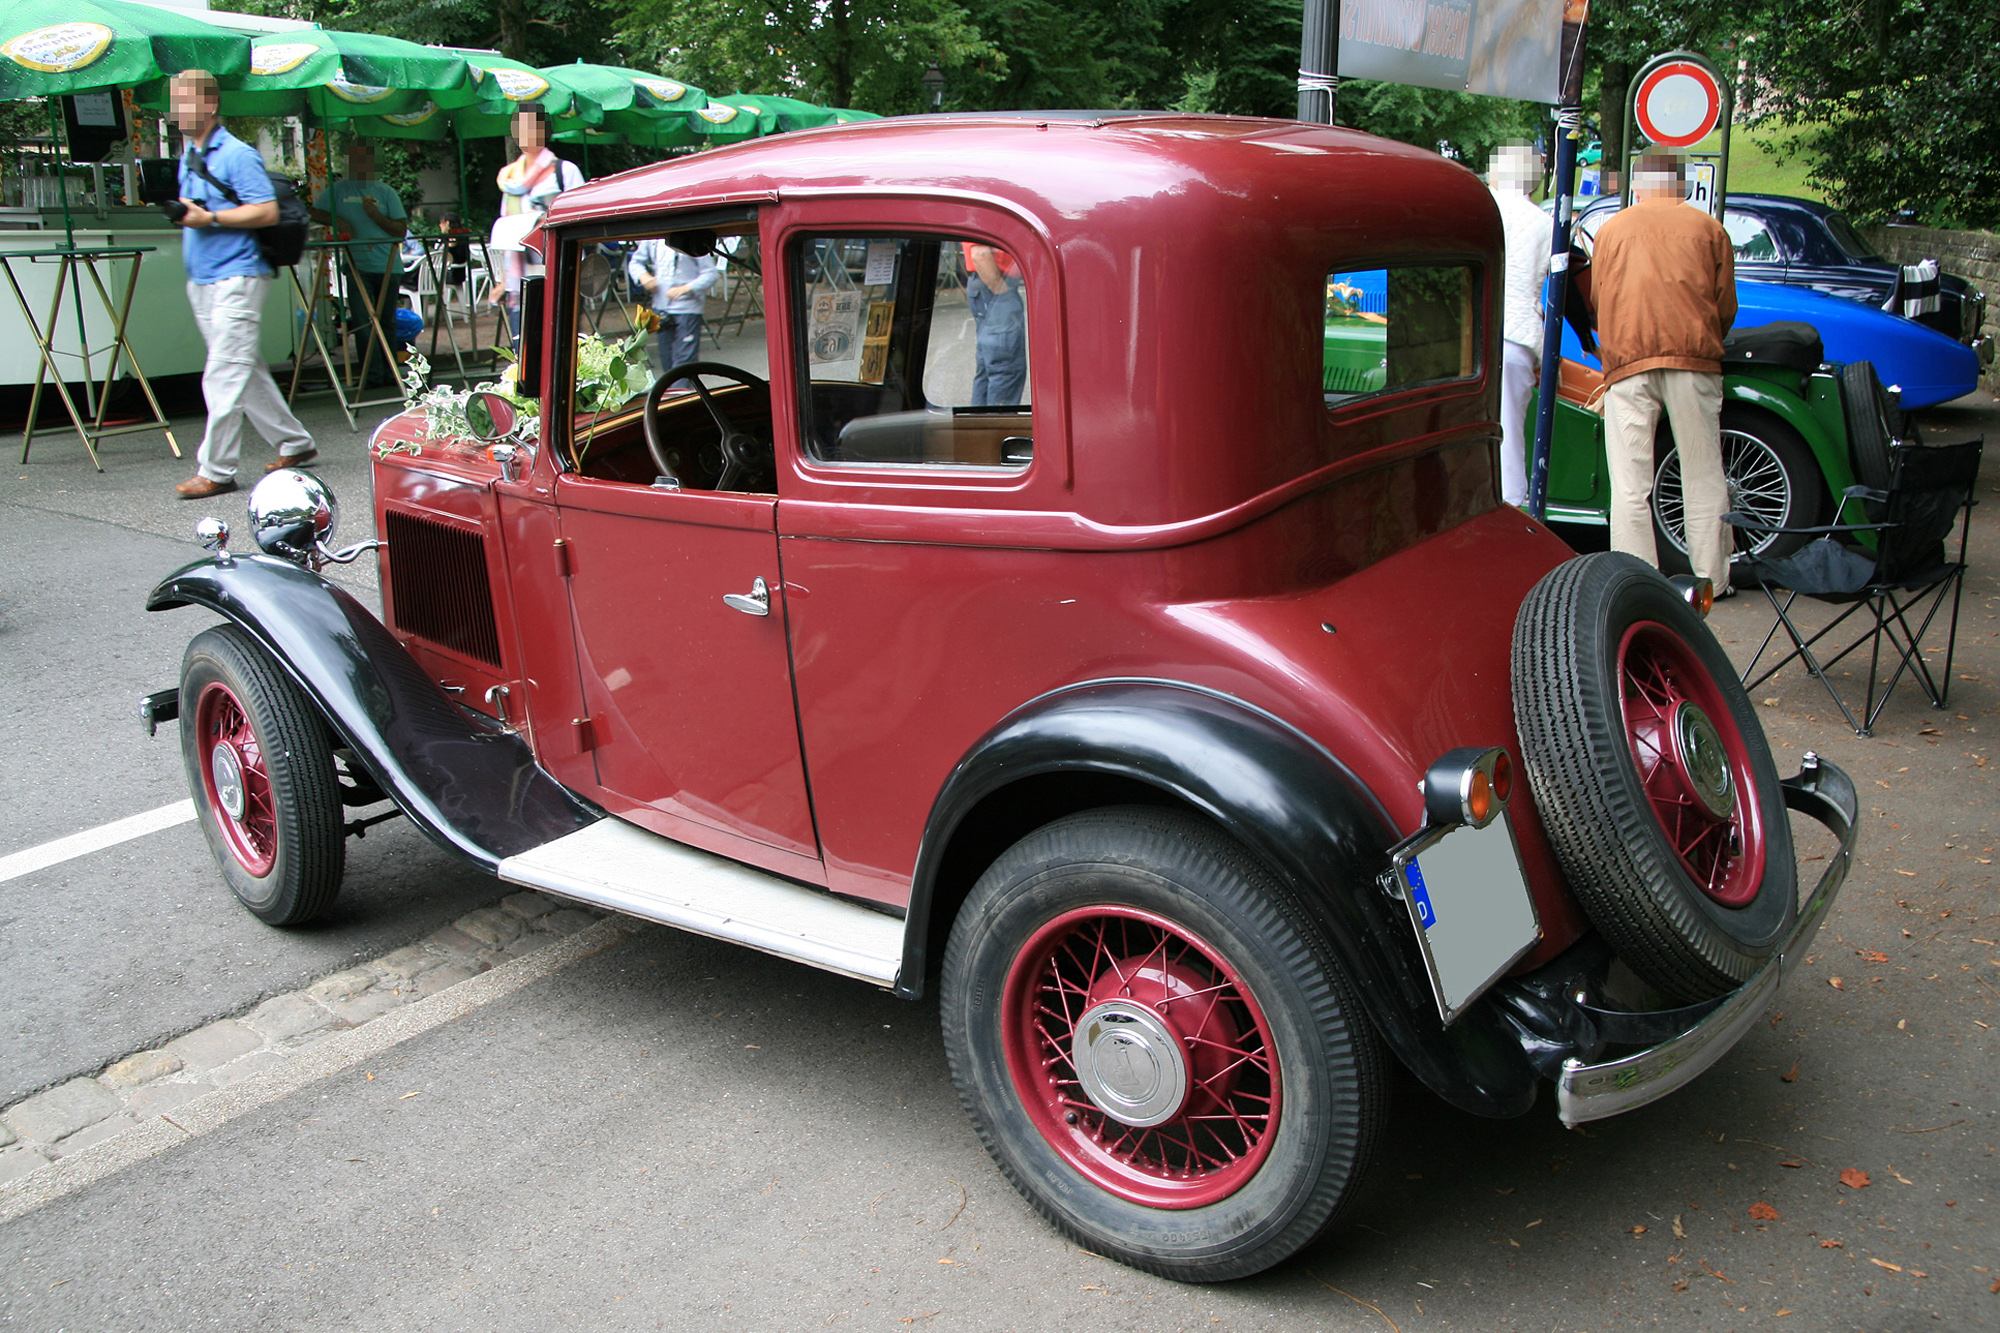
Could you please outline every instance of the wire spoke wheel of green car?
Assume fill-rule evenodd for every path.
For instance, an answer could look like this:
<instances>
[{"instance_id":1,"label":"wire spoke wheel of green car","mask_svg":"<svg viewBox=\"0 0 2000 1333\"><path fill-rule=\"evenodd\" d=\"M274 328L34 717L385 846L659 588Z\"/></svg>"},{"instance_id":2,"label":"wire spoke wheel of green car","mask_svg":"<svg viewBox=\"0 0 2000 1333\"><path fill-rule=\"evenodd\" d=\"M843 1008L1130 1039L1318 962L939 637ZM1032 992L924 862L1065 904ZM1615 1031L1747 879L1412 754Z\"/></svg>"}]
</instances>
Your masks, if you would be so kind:
<instances>
[{"instance_id":1,"label":"wire spoke wheel of green car","mask_svg":"<svg viewBox=\"0 0 2000 1333\"><path fill-rule=\"evenodd\" d=\"M1789 427L1769 414L1734 403L1723 406L1720 442L1729 494L1728 508L1772 526L1806 527L1819 522L1826 487L1811 448ZM1690 573L1685 532L1684 501L1680 457L1663 425L1652 500L1655 537L1662 569L1670 573ZM1789 553L1805 543L1804 536L1737 532L1734 549L1773 559Z\"/></svg>"}]
</instances>

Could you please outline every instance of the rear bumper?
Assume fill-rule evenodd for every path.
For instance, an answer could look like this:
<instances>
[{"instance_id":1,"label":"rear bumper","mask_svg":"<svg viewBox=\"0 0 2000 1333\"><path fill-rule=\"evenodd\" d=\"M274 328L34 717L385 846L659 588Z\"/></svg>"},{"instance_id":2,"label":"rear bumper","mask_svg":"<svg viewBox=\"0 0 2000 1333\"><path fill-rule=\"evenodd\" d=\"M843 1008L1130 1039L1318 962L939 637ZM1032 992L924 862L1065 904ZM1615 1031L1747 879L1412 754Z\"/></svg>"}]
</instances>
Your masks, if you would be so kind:
<instances>
[{"instance_id":1,"label":"rear bumper","mask_svg":"<svg viewBox=\"0 0 2000 1333\"><path fill-rule=\"evenodd\" d=\"M1815 889L1800 909L1793 932L1759 972L1712 1011L1681 1034L1641 1052L1601 1064L1586 1064L1575 1058L1564 1060L1557 1082L1558 1111L1565 1126L1618 1115L1664 1097L1699 1075L1729 1051L1762 1016L1784 981L1805 956L1839 892L1850 868L1858 821L1858 800L1850 778L1840 769L1809 754L1800 774L1781 783L1787 807L1818 820L1838 837L1840 844Z\"/></svg>"}]
</instances>

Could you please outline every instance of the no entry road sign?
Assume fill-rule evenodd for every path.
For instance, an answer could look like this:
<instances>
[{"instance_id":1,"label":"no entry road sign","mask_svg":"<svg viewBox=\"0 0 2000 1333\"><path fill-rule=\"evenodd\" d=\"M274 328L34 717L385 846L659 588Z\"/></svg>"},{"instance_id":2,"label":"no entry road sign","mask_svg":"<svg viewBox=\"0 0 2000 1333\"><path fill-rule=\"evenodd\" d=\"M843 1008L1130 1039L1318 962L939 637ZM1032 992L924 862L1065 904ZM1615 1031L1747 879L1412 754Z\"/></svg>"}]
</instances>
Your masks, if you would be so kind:
<instances>
[{"instance_id":1,"label":"no entry road sign","mask_svg":"<svg viewBox=\"0 0 2000 1333\"><path fill-rule=\"evenodd\" d=\"M1701 141L1715 129L1722 110L1722 94L1714 72L1704 64L1678 59L1651 70L1643 79L1635 97L1638 127L1652 143L1667 147L1686 147Z\"/></svg>"}]
</instances>

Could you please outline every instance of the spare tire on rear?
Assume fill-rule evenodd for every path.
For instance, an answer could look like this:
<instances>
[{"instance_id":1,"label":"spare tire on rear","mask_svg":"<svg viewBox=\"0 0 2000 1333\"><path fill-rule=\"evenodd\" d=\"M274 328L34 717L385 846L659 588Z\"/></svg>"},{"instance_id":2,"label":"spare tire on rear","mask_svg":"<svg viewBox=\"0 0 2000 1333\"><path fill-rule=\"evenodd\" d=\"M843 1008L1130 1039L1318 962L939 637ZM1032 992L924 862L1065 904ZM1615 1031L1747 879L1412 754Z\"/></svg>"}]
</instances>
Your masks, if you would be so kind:
<instances>
[{"instance_id":1,"label":"spare tire on rear","mask_svg":"<svg viewBox=\"0 0 2000 1333\"><path fill-rule=\"evenodd\" d=\"M1606 551L1568 561L1540 580L1517 613L1512 652L1513 697L1527 783L1570 887L1593 924L1637 974L1679 1001L1696 1002L1728 992L1752 976L1790 931L1796 912L1796 871L1786 808L1762 729L1731 663L1701 620L1660 573L1630 555Z\"/></svg>"}]
</instances>

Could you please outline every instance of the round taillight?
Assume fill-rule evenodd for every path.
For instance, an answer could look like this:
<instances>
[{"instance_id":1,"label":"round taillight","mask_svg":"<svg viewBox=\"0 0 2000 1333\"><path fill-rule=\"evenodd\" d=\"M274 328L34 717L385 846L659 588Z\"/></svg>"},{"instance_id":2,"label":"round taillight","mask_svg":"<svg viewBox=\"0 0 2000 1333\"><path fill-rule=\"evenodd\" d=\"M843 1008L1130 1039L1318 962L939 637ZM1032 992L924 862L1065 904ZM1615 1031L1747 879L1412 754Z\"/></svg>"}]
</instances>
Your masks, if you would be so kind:
<instances>
[{"instance_id":1,"label":"round taillight","mask_svg":"<svg viewBox=\"0 0 2000 1333\"><path fill-rule=\"evenodd\" d=\"M1503 806L1511 798L1512 768L1511 760L1506 750L1500 750L1496 755L1492 770L1492 784L1494 795Z\"/></svg>"},{"instance_id":2,"label":"round taillight","mask_svg":"<svg viewBox=\"0 0 2000 1333\"><path fill-rule=\"evenodd\" d=\"M1469 822L1476 826L1486 824L1493 807L1493 784L1487 773L1482 769L1473 771L1466 799L1466 812L1470 817Z\"/></svg>"}]
</instances>

